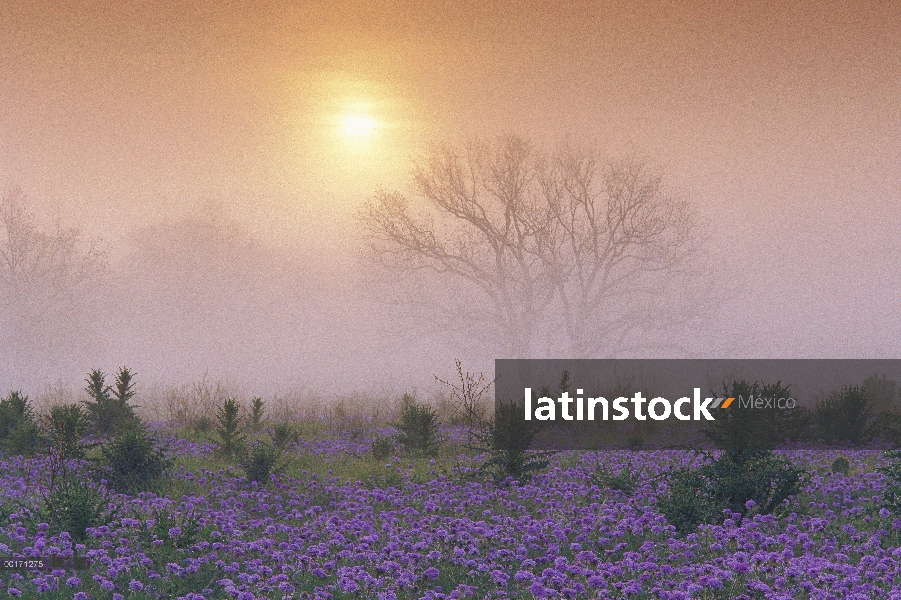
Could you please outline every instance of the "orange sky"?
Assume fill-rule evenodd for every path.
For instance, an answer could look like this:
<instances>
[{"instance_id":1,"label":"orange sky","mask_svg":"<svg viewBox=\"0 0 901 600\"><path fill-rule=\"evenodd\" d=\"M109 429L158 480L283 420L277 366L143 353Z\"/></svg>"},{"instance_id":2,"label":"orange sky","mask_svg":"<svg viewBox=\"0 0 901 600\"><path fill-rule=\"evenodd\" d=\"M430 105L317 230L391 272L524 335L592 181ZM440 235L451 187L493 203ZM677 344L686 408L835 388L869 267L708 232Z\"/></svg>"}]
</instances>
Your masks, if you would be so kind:
<instances>
[{"instance_id":1,"label":"orange sky","mask_svg":"<svg viewBox=\"0 0 901 600\"><path fill-rule=\"evenodd\" d=\"M15 0L0 3L0 190L20 185L44 213L116 241L124 229L173 217L212 197L267 240L314 237L318 248L345 249L354 235L349 216L378 186L403 187L410 159L430 143L513 131L550 144L567 136L601 145L612 156L637 151L666 171L668 180L702 209L721 264L753 282L750 288L777 308L747 295L732 308L751 329L780 318L799 323L814 314L829 316L792 342L803 353L805 340L838 339L848 326L857 330L861 340L844 343L854 353L887 330L901 334L897 313L901 282L901 2L453 2L75 2ZM365 143L351 144L339 134L342 117L362 111L380 125Z\"/></svg>"}]
</instances>

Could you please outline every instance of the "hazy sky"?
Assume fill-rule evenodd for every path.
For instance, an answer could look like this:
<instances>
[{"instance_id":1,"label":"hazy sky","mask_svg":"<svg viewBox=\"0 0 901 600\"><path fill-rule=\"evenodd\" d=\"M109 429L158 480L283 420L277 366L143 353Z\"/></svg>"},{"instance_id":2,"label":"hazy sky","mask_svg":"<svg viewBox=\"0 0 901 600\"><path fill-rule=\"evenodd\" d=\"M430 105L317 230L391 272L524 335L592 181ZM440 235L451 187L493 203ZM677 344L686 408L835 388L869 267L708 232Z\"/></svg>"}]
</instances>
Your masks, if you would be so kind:
<instances>
[{"instance_id":1,"label":"hazy sky","mask_svg":"<svg viewBox=\"0 0 901 600\"><path fill-rule=\"evenodd\" d=\"M895 2L302 2L51 2L14 0L0 3L0 190L20 186L36 203L39 212L104 237L114 255L125 253L129 232L189 214L208 198L266 243L286 243L351 266L354 232L351 214L378 187L404 187L410 162L428 143L515 132L552 145L566 136L603 147L611 156L637 151L665 171L668 181L703 210L718 265L749 282L746 292L715 317L725 331L710 347L755 356L899 356L901 346L901 3ZM378 353L378 337L359 322L351 336ZM397 350L394 367L403 369L405 352Z\"/></svg>"}]
</instances>

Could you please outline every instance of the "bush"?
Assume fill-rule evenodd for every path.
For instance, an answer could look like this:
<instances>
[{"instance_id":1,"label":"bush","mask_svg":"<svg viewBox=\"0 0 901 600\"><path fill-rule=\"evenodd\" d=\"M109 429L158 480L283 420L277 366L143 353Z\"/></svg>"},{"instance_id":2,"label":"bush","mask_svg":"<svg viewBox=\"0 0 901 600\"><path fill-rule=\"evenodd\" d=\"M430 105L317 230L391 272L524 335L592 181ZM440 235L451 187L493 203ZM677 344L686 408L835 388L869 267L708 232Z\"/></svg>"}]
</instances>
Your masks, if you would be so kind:
<instances>
[{"instance_id":1,"label":"bush","mask_svg":"<svg viewBox=\"0 0 901 600\"><path fill-rule=\"evenodd\" d=\"M599 489L607 489L615 491L620 491L627 495L632 495L640 480L643 469L640 469L633 474L631 464L616 473L605 466L599 466L596 470L589 478L590 482L598 486Z\"/></svg>"},{"instance_id":2,"label":"bush","mask_svg":"<svg viewBox=\"0 0 901 600\"><path fill-rule=\"evenodd\" d=\"M142 427L125 430L113 439L113 441L101 447L100 467L95 474L108 480L108 486L120 492L132 494L150 489L172 465L172 461L166 455L166 449L158 446L155 439L146 432Z\"/></svg>"},{"instance_id":3,"label":"bush","mask_svg":"<svg viewBox=\"0 0 901 600\"><path fill-rule=\"evenodd\" d=\"M850 463L848 459L844 456L839 456L834 459L831 465L831 471L834 473L839 473L845 476L848 476L850 472Z\"/></svg>"},{"instance_id":4,"label":"bush","mask_svg":"<svg viewBox=\"0 0 901 600\"><path fill-rule=\"evenodd\" d=\"M245 437L241 432L241 428L239 416L240 410L238 402L233 397L225 400L222 406L218 409L217 416L218 425L216 431L219 440L220 452L224 457L230 457L240 452L244 445Z\"/></svg>"},{"instance_id":5,"label":"bush","mask_svg":"<svg viewBox=\"0 0 901 600\"><path fill-rule=\"evenodd\" d=\"M528 424L521 419L518 405L512 402L498 406L493 422L489 423L485 432L480 435L483 450L490 455L487 461L482 465L482 469L494 470L498 478L503 477L512 477L518 480L529 479L532 473L548 466L547 453L530 453L529 449L539 429L537 425Z\"/></svg>"},{"instance_id":6,"label":"bush","mask_svg":"<svg viewBox=\"0 0 901 600\"><path fill-rule=\"evenodd\" d=\"M243 469L248 480L264 485L268 482L271 474L279 472L285 468L286 464L278 464L283 456L283 449L275 444L266 444L259 442L253 442L247 450L240 452L240 459L239 466Z\"/></svg>"},{"instance_id":7,"label":"bush","mask_svg":"<svg viewBox=\"0 0 901 600\"><path fill-rule=\"evenodd\" d=\"M201 416L193 421L192 426L193 431L200 434L207 433L212 430L213 426L212 422L209 418L205 416Z\"/></svg>"},{"instance_id":8,"label":"bush","mask_svg":"<svg viewBox=\"0 0 901 600\"><path fill-rule=\"evenodd\" d=\"M813 417L816 437L827 442L850 442L854 444L864 443L872 439L874 414L865 389L860 386L846 386L841 391L817 403Z\"/></svg>"},{"instance_id":9,"label":"bush","mask_svg":"<svg viewBox=\"0 0 901 600\"><path fill-rule=\"evenodd\" d=\"M43 441L27 396L13 390L8 396L0 401L0 448L10 453L30 456L40 451Z\"/></svg>"},{"instance_id":10,"label":"bush","mask_svg":"<svg viewBox=\"0 0 901 600\"><path fill-rule=\"evenodd\" d=\"M749 450L745 451L725 451L717 458L707 457L712 459L710 463L696 469L678 469L668 477L669 493L658 500L658 509L680 533L690 532L700 524L721 522L725 508L744 516L749 509L748 502L752 501L757 513L768 514L774 512L786 500L799 493L808 478L808 474L785 458L764 450Z\"/></svg>"},{"instance_id":11,"label":"bush","mask_svg":"<svg viewBox=\"0 0 901 600\"><path fill-rule=\"evenodd\" d=\"M415 403L409 395L405 395L400 422L396 426L400 431L396 441L408 451L429 455L437 454L438 441L437 436L439 424L436 413L429 407Z\"/></svg>"},{"instance_id":12,"label":"bush","mask_svg":"<svg viewBox=\"0 0 901 600\"><path fill-rule=\"evenodd\" d=\"M395 448L393 443L390 437L379 435L373 441L371 447L371 451L374 458L379 461L387 459L394 454Z\"/></svg>"},{"instance_id":13,"label":"bush","mask_svg":"<svg viewBox=\"0 0 901 600\"><path fill-rule=\"evenodd\" d=\"M87 529L110 523L116 517L119 509L108 492L95 484L85 481L76 474L67 470L59 456L51 454L51 479L48 491L41 494L41 500L37 509L31 512L31 524L47 523L51 529L51 535L67 531L76 543L85 541Z\"/></svg>"},{"instance_id":14,"label":"bush","mask_svg":"<svg viewBox=\"0 0 901 600\"><path fill-rule=\"evenodd\" d=\"M265 402L259 397L252 398L250 417L250 426L253 431L258 431L262 423L264 416L264 410Z\"/></svg>"},{"instance_id":15,"label":"bush","mask_svg":"<svg viewBox=\"0 0 901 600\"><path fill-rule=\"evenodd\" d=\"M92 428L93 432L100 436L114 435L121 431L139 426L140 420L129 402L135 394L132 381L133 375L127 368L122 368L118 373L114 387L105 385L105 374L99 370L93 370L86 379L87 386L86 391L91 399L84 403Z\"/></svg>"},{"instance_id":16,"label":"bush","mask_svg":"<svg viewBox=\"0 0 901 600\"><path fill-rule=\"evenodd\" d=\"M277 423L273 428L273 434L272 436L274 444L279 447L284 448L293 443L297 443L299 441L300 437L299 433L293 424L285 423Z\"/></svg>"},{"instance_id":17,"label":"bush","mask_svg":"<svg viewBox=\"0 0 901 600\"><path fill-rule=\"evenodd\" d=\"M80 459L84 457L85 448L82 442L90 426L90 421L87 414L76 404L53 406L43 420L49 442L59 456L64 459Z\"/></svg>"},{"instance_id":18,"label":"bush","mask_svg":"<svg viewBox=\"0 0 901 600\"><path fill-rule=\"evenodd\" d=\"M883 507L889 510L894 516L901 517L901 451L886 452L886 457L890 460L887 465L876 470L887 477L886 487L883 496Z\"/></svg>"}]
</instances>

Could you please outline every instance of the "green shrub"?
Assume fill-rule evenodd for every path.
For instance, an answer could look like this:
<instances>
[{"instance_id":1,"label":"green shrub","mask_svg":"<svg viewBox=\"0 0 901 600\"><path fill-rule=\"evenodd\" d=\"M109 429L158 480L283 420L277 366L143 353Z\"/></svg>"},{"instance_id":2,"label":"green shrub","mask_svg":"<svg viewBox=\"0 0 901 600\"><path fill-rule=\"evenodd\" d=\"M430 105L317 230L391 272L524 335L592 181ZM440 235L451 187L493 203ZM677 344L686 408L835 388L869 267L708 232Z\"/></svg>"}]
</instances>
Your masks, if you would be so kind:
<instances>
[{"instance_id":1,"label":"green shrub","mask_svg":"<svg viewBox=\"0 0 901 600\"><path fill-rule=\"evenodd\" d=\"M110 442L101 447L100 467L96 471L97 476L105 478L109 486L119 492L132 494L152 488L172 465L172 461L166 455L166 449L158 446L155 439L141 427L126 429Z\"/></svg>"},{"instance_id":2,"label":"green shrub","mask_svg":"<svg viewBox=\"0 0 901 600\"><path fill-rule=\"evenodd\" d=\"M378 436L372 441L371 450L373 457L377 460L384 460L390 457L394 454L395 448L391 438L386 436Z\"/></svg>"},{"instance_id":3,"label":"green shrub","mask_svg":"<svg viewBox=\"0 0 901 600\"><path fill-rule=\"evenodd\" d=\"M114 387L105 385L105 374L99 370L92 371L86 379L87 386L86 391L90 399L85 402L85 407L94 433L100 436L114 435L119 432L140 425L140 420L129 402L135 394L132 381L134 375L126 368L122 368L118 373Z\"/></svg>"},{"instance_id":4,"label":"green shrub","mask_svg":"<svg viewBox=\"0 0 901 600\"><path fill-rule=\"evenodd\" d=\"M241 432L241 427L239 415L240 409L238 402L233 397L225 400L222 406L218 409L217 416L218 425L216 431L219 441L219 450L222 455L226 457L231 457L240 452L244 445L245 437Z\"/></svg>"},{"instance_id":5,"label":"green shrub","mask_svg":"<svg viewBox=\"0 0 901 600\"><path fill-rule=\"evenodd\" d=\"M829 442L850 442L854 444L862 444L873 438L873 428L875 417L865 389L860 386L847 386L840 391L817 403L813 416L816 438Z\"/></svg>"},{"instance_id":6,"label":"green shrub","mask_svg":"<svg viewBox=\"0 0 901 600\"><path fill-rule=\"evenodd\" d=\"M437 437L439 425L437 415L430 407L413 402L409 395L405 395L400 422L395 425L401 431L396 440L407 452L420 453L426 455L432 455L437 453L438 441Z\"/></svg>"},{"instance_id":7,"label":"green shrub","mask_svg":"<svg viewBox=\"0 0 901 600\"><path fill-rule=\"evenodd\" d=\"M627 495L631 495L637 487L640 480L643 469L640 469L633 474L631 464L621 469L617 474L605 466L598 466L594 473L589 478L590 482L598 486L599 489L607 489L615 491L620 491Z\"/></svg>"},{"instance_id":8,"label":"green shrub","mask_svg":"<svg viewBox=\"0 0 901 600\"><path fill-rule=\"evenodd\" d=\"M748 502L752 501L757 513L768 514L774 512L786 500L800 492L809 477L804 470L796 467L787 459L764 450L749 450L745 451L725 451L709 463L696 469L678 468L668 477L669 493L657 500L658 509L680 533L690 532L702 523L721 523L724 509L743 515L749 510Z\"/></svg>"},{"instance_id":9,"label":"green shrub","mask_svg":"<svg viewBox=\"0 0 901 600\"><path fill-rule=\"evenodd\" d=\"M241 451L239 464L248 480L264 485L268 482L271 474L279 472L285 468L286 464L280 464L283 454L283 449L275 444L265 444L261 442L252 442L247 450Z\"/></svg>"},{"instance_id":10,"label":"green shrub","mask_svg":"<svg viewBox=\"0 0 901 600\"><path fill-rule=\"evenodd\" d=\"M71 404L69 405L53 406L43 420L49 443L60 456L65 459L79 459L85 456L85 448L82 442L90 426L90 421L87 414L77 405Z\"/></svg>"},{"instance_id":11,"label":"green shrub","mask_svg":"<svg viewBox=\"0 0 901 600\"><path fill-rule=\"evenodd\" d=\"M493 470L497 478L512 477L518 480L530 479L532 472L545 468L549 463L546 453L534 453L529 450L539 430L538 426L523 421L519 407L514 403L505 403L497 408L494 419L488 424L486 431L480 434L481 449L490 455L482 466L482 470Z\"/></svg>"},{"instance_id":12,"label":"green shrub","mask_svg":"<svg viewBox=\"0 0 901 600\"><path fill-rule=\"evenodd\" d=\"M12 431L18 427L19 423L23 420L34 420L34 415L27 396L17 391L11 391L6 398L0 399L0 442L6 439Z\"/></svg>"},{"instance_id":13,"label":"green shrub","mask_svg":"<svg viewBox=\"0 0 901 600\"><path fill-rule=\"evenodd\" d=\"M31 512L30 524L34 527L40 523L47 523L51 529L50 534L68 532L75 542L84 542L87 528L97 527L109 523L116 518L119 508L109 493L97 485L66 469L61 457L51 454L51 479L48 491L41 494L41 499L38 508Z\"/></svg>"},{"instance_id":14,"label":"green shrub","mask_svg":"<svg viewBox=\"0 0 901 600\"><path fill-rule=\"evenodd\" d=\"M887 477L886 487L883 496L883 508L888 509L895 517L901 517L901 451L892 451L885 453L890 462L884 467L877 468L877 471Z\"/></svg>"},{"instance_id":15,"label":"green shrub","mask_svg":"<svg viewBox=\"0 0 901 600\"><path fill-rule=\"evenodd\" d=\"M0 448L10 453L31 456L40 451L43 445L43 441L40 430L35 421L34 415L27 396L13 390L8 396L0 401Z\"/></svg>"},{"instance_id":16,"label":"green shrub","mask_svg":"<svg viewBox=\"0 0 901 600\"><path fill-rule=\"evenodd\" d=\"M207 433L212 430L213 426L212 422L207 416L202 416L193 421L192 426L193 431L200 434Z\"/></svg>"},{"instance_id":17,"label":"green shrub","mask_svg":"<svg viewBox=\"0 0 901 600\"><path fill-rule=\"evenodd\" d=\"M285 423L277 423L273 428L273 433L272 438L275 445L284 448L293 443L297 443L299 441L300 437L299 433L293 424Z\"/></svg>"},{"instance_id":18,"label":"green shrub","mask_svg":"<svg viewBox=\"0 0 901 600\"><path fill-rule=\"evenodd\" d=\"M265 402L259 397L252 398L250 417L250 426L253 431L258 431L264 418L264 410Z\"/></svg>"},{"instance_id":19,"label":"green shrub","mask_svg":"<svg viewBox=\"0 0 901 600\"><path fill-rule=\"evenodd\" d=\"M847 457L843 456L839 456L834 459L831 465L831 471L834 473L839 473L845 476L849 475L850 471L850 463Z\"/></svg>"}]
</instances>

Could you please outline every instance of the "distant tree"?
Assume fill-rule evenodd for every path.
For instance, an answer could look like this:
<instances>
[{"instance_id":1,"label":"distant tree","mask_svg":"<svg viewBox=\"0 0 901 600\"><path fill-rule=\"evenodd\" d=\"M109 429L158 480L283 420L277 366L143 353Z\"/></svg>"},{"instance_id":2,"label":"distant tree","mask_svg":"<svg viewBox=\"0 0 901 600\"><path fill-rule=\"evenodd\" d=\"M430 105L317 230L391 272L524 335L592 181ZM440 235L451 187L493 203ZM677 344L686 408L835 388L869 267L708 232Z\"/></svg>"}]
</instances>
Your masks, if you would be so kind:
<instances>
[{"instance_id":1,"label":"distant tree","mask_svg":"<svg viewBox=\"0 0 901 600\"><path fill-rule=\"evenodd\" d=\"M28 209L25 195L19 189L0 195L0 310L7 324L12 324L20 333L39 326L53 316L70 308L75 300L100 282L107 266L106 256L96 241L86 239L77 228L64 228L58 224L49 232L40 229Z\"/></svg>"},{"instance_id":2,"label":"distant tree","mask_svg":"<svg viewBox=\"0 0 901 600\"><path fill-rule=\"evenodd\" d=\"M665 193L661 178L640 161L605 162L598 153L566 146L554 153L536 151L527 140L511 134L492 143L473 143L462 152L444 145L436 148L412 170L415 202L399 192L378 191L359 214L367 235L369 256L400 279L437 284L440 290L423 286L405 300L434 310L445 328L474 327L499 339L510 357L526 357L543 324L554 322L562 330L574 357L629 351L629 334L644 326L666 326L679 317L676 311L661 308L660 298L684 275L699 247L699 229L691 207Z\"/></svg>"}]
</instances>

